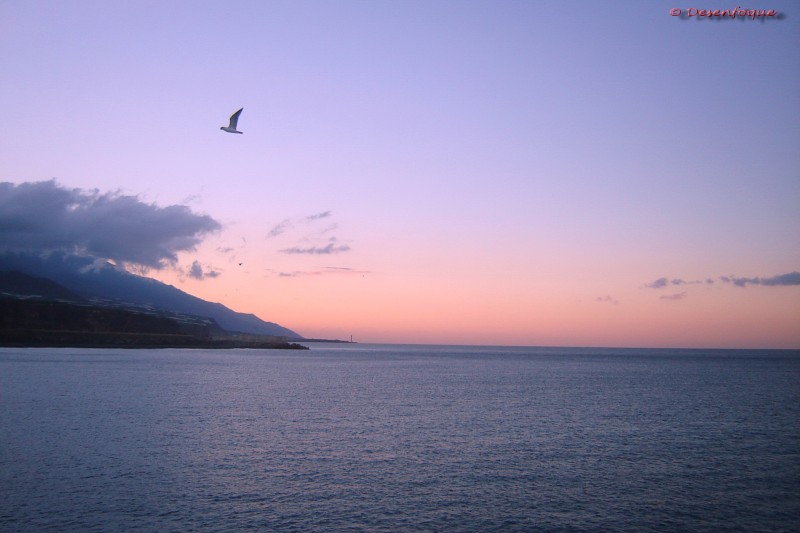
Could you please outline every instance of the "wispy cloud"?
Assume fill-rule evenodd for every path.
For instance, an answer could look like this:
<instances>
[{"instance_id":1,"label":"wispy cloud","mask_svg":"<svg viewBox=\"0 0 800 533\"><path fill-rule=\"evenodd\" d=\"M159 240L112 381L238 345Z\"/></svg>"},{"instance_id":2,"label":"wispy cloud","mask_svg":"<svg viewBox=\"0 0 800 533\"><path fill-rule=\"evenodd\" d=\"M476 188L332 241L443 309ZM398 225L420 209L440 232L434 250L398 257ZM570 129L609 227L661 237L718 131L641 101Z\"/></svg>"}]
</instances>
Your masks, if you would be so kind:
<instances>
[{"instance_id":1,"label":"wispy cloud","mask_svg":"<svg viewBox=\"0 0 800 533\"><path fill-rule=\"evenodd\" d=\"M352 272L357 273L362 273L366 271L364 271L356 270L356 269L349 267L338 267L326 266L328 267L324 267L324 269L331 272L350 273Z\"/></svg>"},{"instance_id":2,"label":"wispy cloud","mask_svg":"<svg viewBox=\"0 0 800 533\"><path fill-rule=\"evenodd\" d=\"M297 277L303 275L310 274L308 273L299 271L295 271L289 272L281 271L276 274L280 277Z\"/></svg>"},{"instance_id":3,"label":"wispy cloud","mask_svg":"<svg viewBox=\"0 0 800 533\"><path fill-rule=\"evenodd\" d=\"M63 187L54 180L18 184L0 182L0 251L21 252L62 252L112 260L118 263L134 264L149 268L161 268L176 263L178 252L194 250L207 234L221 229L220 223L208 216L194 213L187 206L177 205L163 207L143 202L137 197L114 192L103 193Z\"/></svg>"},{"instance_id":4,"label":"wispy cloud","mask_svg":"<svg viewBox=\"0 0 800 533\"><path fill-rule=\"evenodd\" d=\"M216 271L212 269L204 270L204 268L199 261L195 260L192 264L187 273L188 277L198 280L202 280L206 278L215 278L220 276L220 272Z\"/></svg>"},{"instance_id":5,"label":"wispy cloud","mask_svg":"<svg viewBox=\"0 0 800 533\"><path fill-rule=\"evenodd\" d=\"M713 279L699 280L685 280L678 278L669 279L665 277L661 277L650 283L645 284L646 288L658 289L666 287L670 285L677 286L688 285L709 284L709 285L714 283Z\"/></svg>"},{"instance_id":6,"label":"wispy cloud","mask_svg":"<svg viewBox=\"0 0 800 533\"><path fill-rule=\"evenodd\" d=\"M322 224L321 230L318 221L331 218L334 213L330 210L326 210L317 213L301 217L286 218L268 232L267 238L277 237L291 230L298 230L303 227L310 226L315 227L307 229L305 235L295 235L294 241L298 244L280 249L279 253L294 255L329 255L347 252L352 248L347 244L337 244L337 236L329 236L333 231L338 229L338 225L333 222ZM307 275L306 270L301 273L291 272L284 272L282 276L287 277L298 275Z\"/></svg>"},{"instance_id":7,"label":"wispy cloud","mask_svg":"<svg viewBox=\"0 0 800 533\"><path fill-rule=\"evenodd\" d=\"M336 230L339 228L339 224L333 223L321 229L317 230L310 235L314 235L321 236Z\"/></svg>"},{"instance_id":8,"label":"wispy cloud","mask_svg":"<svg viewBox=\"0 0 800 533\"><path fill-rule=\"evenodd\" d=\"M330 242L326 246L322 247L313 246L304 248L300 247L292 247L279 250L283 253L290 254L316 254L314 255L333 254L350 251L350 247L346 244L338 245L334 242Z\"/></svg>"},{"instance_id":9,"label":"wispy cloud","mask_svg":"<svg viewBox=\"0 0 800 533\"><path fill-rule=\"evenodd\" d=\"M656 289L665 287L668 285L669 281L667 278L663 277L658 279L650 283L644 285L646 286L644 287Z\"/></svg>"},{"instance_id":10,"label":"wispy cloud","mask_svg":"<svg viewBox=\"0 0 800 533\"><path fill-rule=\"evenodd\" d=\"M724 282L732 284L739 287L745 287L749 285L776 286L796 286L800 285L800 272L795 272L797 271L765 278L758 277L752 278L722 276L720 279Z\"/></svg>"},{"instance_id":11,"label":"wispy cloud","mask_svg":"<svg viewBox=\"0 0 800 533\"><path fill-rule=\"evenodd\" d=\"M595 301L602 303L608 303L614 305L618 305L619 303L620 302L609 295L606 296L604 296L595 298Z\"/></svg>"},{"instance_id":12,"label":"wispy cloud","mask_svg":"<svg viewBox=\"0 0 800 533\"><path fill-rule=\"evenodd\" d=\"M313 270L276 271L270 271L275 275L279 277L321 276L322 275L360 275L364 276L372 273L372 271L366 270L362 270L349 267L332 267L328 266Z\"/></svg>"},{"instance_id":13,"label":"wispy cloud","mask_svg":"<svg viewBox=\"0 0 800 533\"><path fill-rule=\"evenodd\" d=\"M237 264L241 266L243 261L242 256L247 254L247 245L246 240L242 237L242 244L235 247L233 246L218 246L215 251L229 263L232 264Z\"/></svg>"},{"instance_id":14,"label":"wispy cloud","mask_svg":"<svg viewBox=\"0 0 800 533\"><path fill-rule=\"evenodd\" d=\"M309 224L321 219L332 217L332 210L327 210L322 212L302 217L291 217L285 219L271 228L267 234L267 238L271 238L276 237L300 225L304 225Z\"/></svg>"},{"instance_id":15,"label":"wispy cloud","mask_svg":"<svg viewBox=\"0 0 800 533\"><path fill-rule=\"evenodd\" d=\"M310 221L319 220L317 219L327 218L331 216L332 214L332 210L328 210L323 212L305 217L305 220Z\"/></svg>"},{"instance_id":16,"label":"wispy cloud","mask_svg":"<svg viewBox=\"0 0 800 533\"><path fill-rule=\"evenodd\" d=\"M283 233L289 229L293 227L293 225L290 219L286 219L281 222L273 227L267 234L267 238L275 237Z\"/></svg>"},{"instance_id":17,"label":"wispy cloud","mask_svg":"<svg viewBox=\"0 0 800 533\"><path fill-rule=\"evenodd\" d=\"M665 295L658 297L660 298L658 299L675 301L684 299L687 295L686 291L682 291L684 292L669 295Z\"/></svg>"}]
</instances>

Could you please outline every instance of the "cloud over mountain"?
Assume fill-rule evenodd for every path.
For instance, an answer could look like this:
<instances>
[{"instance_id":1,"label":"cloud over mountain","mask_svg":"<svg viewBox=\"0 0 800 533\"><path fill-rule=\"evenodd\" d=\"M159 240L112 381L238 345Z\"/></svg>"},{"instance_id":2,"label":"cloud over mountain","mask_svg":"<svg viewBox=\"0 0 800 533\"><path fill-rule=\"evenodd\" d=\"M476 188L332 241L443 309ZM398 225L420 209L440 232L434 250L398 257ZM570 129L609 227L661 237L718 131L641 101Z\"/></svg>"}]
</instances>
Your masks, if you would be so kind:
<instances>
[{"instance_id":1,"label":"cloud over mountain","mask_svg":"<svg viewBox=\"0 0 800 533\"><path fill-rule=\"evenodd\" d=\"M0 183L0 252L61 252L84 255L153 268L160 268L177 261L177 252L194 250L205 235L221 229L220 223L208 216L194 213L186 206L176 205L161 207L141 201L138 197L114 192L103 193L63 187L54 180L16 184L6 182Z\"/></svg>"}]
</instances>

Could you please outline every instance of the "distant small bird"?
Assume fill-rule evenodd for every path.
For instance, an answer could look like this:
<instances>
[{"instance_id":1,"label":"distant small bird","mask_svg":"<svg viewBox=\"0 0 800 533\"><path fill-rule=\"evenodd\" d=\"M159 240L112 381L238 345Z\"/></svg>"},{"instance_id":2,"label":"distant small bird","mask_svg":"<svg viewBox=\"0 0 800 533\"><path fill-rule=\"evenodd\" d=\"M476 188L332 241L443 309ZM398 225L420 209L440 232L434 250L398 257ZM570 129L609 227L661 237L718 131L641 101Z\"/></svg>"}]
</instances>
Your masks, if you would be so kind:
<instances>
[{"instance_id":1,"label":"distant small bird","mask_svg":"<svg viewBox=\"0 0 800 533\"><path fill-rule=\"evenodd\" d=\"M243 132L236 130L239 117L243 110L243 108L241 108L232 115L231 114L229 125L226 127L220 127L221 130L231 133L242 134Z\"/></svg>"}]
</instances>

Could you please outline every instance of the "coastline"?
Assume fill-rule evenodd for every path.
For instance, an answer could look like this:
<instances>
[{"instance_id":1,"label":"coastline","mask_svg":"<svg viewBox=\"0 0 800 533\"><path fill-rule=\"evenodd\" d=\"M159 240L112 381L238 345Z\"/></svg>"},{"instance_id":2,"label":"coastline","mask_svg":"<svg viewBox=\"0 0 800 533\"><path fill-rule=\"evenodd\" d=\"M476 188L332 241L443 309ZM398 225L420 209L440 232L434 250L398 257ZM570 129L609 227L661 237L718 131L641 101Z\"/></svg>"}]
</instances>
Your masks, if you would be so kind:
<instances>
[{"instance_id":1,"label":"coastline","mask_svg":"<svg viewBox=\"0 0 800 533\"><path fill-rule=\"evenodd\" d=\"M98 348L161 349L166 348L213 349L234 349L238 348L308 350L308 347L292 342L277 339L273 340L224 338L220 339L208 338L200 338L192 335L155 333L132 333L53 330L0 330L0 347Z\"/></svg>"}]
</instances>

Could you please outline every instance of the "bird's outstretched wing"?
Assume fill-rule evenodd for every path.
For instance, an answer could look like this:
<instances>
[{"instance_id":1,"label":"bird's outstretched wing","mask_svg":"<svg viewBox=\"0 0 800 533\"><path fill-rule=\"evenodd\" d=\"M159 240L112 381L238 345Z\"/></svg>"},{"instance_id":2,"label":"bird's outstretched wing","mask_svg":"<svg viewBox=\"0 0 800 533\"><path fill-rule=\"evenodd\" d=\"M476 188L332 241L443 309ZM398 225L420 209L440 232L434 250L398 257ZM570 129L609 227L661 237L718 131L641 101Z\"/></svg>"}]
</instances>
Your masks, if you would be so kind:
<instances>
[{"instance_id":1,"label":"bird's outstretched wing","mask_svg":"<svg viewBox=\"0 0 800 533\"><path fill-rule=\"evenodd\" d=\"M229 128L235 130L237 127L237 125L239 117L243 110L243 108L241 108L233 114L230 118Z\"/></svg>"}]
</instances>

